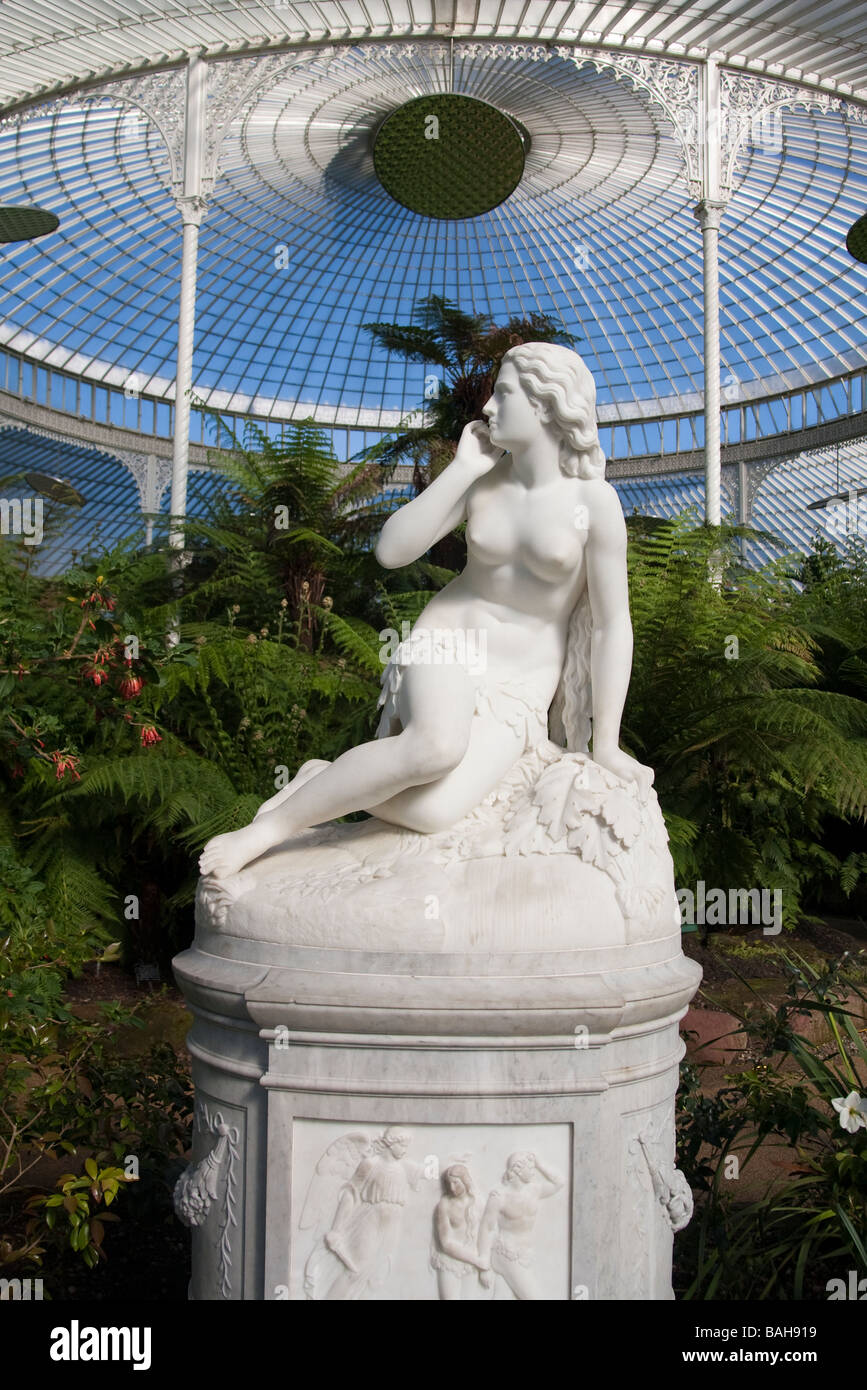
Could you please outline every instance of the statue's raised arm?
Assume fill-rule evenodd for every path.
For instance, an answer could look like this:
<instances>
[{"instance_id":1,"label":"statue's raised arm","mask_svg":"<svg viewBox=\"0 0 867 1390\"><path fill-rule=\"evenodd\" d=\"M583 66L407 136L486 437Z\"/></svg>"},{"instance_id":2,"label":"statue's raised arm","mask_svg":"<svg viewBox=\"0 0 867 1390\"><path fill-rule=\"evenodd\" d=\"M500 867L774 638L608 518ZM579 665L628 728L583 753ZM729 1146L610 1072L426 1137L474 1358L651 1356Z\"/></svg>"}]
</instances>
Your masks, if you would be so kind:
<instances>
[{"instance_id":1,"label":"statue's raised arm","mask_svg":"<svg viewBox=\"0 0 867 1390\"><path fill-rule=\"evenodd\" d=\"M486 427L480 422L471 422L464 430L454 459L424 491L394 512L385 523L375 550L376 558L384 568L397 568L415 561L466 519L467 494L476 481L493 467L503 452L491 444Z\"/></svg>"}]
</instances>

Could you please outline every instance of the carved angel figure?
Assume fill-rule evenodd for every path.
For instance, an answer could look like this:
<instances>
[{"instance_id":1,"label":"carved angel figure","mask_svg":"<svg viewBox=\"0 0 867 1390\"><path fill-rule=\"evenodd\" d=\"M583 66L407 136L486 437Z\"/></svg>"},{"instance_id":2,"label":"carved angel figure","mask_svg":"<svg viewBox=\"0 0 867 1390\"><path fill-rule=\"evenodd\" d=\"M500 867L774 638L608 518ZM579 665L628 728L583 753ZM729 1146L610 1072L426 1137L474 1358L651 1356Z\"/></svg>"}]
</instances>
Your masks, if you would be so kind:
<instances>
[{"instance_id":1,"label":"carved angel figure","mask_svg":"<svg viewBox=\"0 0 867 1390\"><path fill-rule=\"evenodd\" d=\"M378 738L347 751L333 762L307 762L290 784L262 806L250 826L211 839L199 860L202 873L224 879L302 830L361 809L395 825L430 835L447 830L479 806L530 749L551 736L572 751L587 750L592 725L594 762L647 795L654 774L618 748L620 724L633 654L626 571L626 530L617 493L604 479L604 457L597 438L594 379L578 354L560 345L535 343L514 347L504 357L493 394L484 408L487 424L476 420L464 429L454 460L426 490L388 517L377 544L376 557L388 569L412 563L463 520L468 524L466 569L432 599L384 671Z\"/></svg>"},{"instance_id":2,"label":"carved angel figure","mask_svg":"<svg viewBox=\"0 0 867 1390\"><path fill-rule=\"evenodd\" d=\"M413 1136L405 1129L390 1127L368 1146L364 1135L352 1134L334 1142L320 1161L301 1217L301 1226L318 1223L329 1204L332 1212L305 1266L305 1292L310 1299L328 1301L350 1301L363 1299L369 1290L382 1284L390 1271L390 1259L398 1239L405 1206L422 1177L422 1167L405 1158ZM327 1200L334 1193L334 1176L345 1176L337 1194L336 1207ZM351 1150L363 1155L348 1172Z\"/></svg>"}]
</instances>

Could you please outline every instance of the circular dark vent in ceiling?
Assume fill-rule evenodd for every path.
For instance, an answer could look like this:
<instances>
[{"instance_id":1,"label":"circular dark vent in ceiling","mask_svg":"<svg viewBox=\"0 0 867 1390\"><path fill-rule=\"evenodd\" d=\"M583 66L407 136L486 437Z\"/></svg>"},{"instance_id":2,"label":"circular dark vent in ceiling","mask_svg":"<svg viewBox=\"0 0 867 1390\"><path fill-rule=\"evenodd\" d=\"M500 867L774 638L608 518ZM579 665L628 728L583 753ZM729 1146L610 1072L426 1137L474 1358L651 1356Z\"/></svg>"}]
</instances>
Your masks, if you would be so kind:
<instances>
[{"instance_id":1,"label":"circular dark vent in ceiling","mask_svg":"<svg viewBox=\"0 0 867 1390\"><path fill-rule=\"evenodd\" d=\"M501 204L515 189L523 176L525 156L530 144L529 135L519 123L487 102L455 93L442 93L413 99L392 112L379 127L374 138L373 157L376 173L385 190L401 205L431 218L454 219L478 216Z\"/></svg>"}]
</instances>

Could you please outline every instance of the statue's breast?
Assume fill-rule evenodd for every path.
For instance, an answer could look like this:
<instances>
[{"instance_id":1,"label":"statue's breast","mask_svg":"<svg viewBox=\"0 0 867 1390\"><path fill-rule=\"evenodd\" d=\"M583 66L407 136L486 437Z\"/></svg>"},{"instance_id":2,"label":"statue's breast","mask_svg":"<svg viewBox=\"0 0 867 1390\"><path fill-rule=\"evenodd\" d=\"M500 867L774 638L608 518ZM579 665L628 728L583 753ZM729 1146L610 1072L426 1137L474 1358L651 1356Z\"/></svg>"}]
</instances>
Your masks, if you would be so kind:
<instances>
[{"instance_id":1,"label":"statue's breast","mask_svg":"<svg viewBox=\"0 0 867 1390\"><path fill-rule=\"evenodd\" d=\"M466 534L468 549L475 558L488 565L496 566L515 562L519 543L515 525L506 508L497 505L475 510L469 517Z\"/></svg>"},{"instance_id":2,"label":"statue's breast","mask_svg":"<svg viewBox=\"0 0 867 1390\"><path fill-rule=\"evenodd\" d=\"M586 534L572 523L572 508L553 504L551 498L543 508L524 497L489 494L484 497L483 504L471 507L467 529L467 545L473 557L490 566L510 564L520 566L543 580L558 584L573 575L581 562Z\"/></svg>"},{"instance_id":3,"label":"statue's breast","mask_svg":"<svg viewBox=\"0 0 867 1390\"><path fill-rule=\"evenodd\" d=\"M572 576L581 563L584 546L584 537L571 528L558 524L546 535L536 533L520 542L519 553L521 563L537 577L555 583L562 582Z\"/></svg>"}]
</instances>

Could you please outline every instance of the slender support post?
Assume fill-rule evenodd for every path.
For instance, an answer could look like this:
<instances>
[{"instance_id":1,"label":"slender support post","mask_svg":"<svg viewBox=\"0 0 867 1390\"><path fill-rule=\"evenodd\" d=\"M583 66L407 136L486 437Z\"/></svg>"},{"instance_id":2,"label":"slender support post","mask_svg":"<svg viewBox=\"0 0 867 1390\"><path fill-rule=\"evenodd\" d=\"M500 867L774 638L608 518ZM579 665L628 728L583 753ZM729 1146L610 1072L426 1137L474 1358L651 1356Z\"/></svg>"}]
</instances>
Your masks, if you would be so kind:
<instances>
[{"instance_id":1,"label":"slender support post","mask_svg":"<svg viewBox=\"0 0 867 1390\"><path fill-rule=\"evenodd\" d=\"M721 215L726 205L723 195L721 163L721 126L722 116L719 71L715 61L708 59L701 67L699 82L702 196L694 213L701 226L703 242L704 391L705 465L705 520L709 525L718 526L721 519L720 356L719 303L719 231Z\"/></svg>"},{"instance_id":2,"label":"slender support post","mask_svg":"<svg viewBox=\"0 0 867 1390\"><path fill-rule=\"evenodd\" d=\"M152 454L147 456L145 480L145 537L146 547L149 551L153 542L154 515L159 509L158 480L158 464L156 456Z\"/></svg>"},{"instance_id":3,"label":"slender support post","mask_svg":"<svg viewBox=\"0 0 867 1390\"><path fill-rule=\"evenodd\" d=\"M737 501L737 507L738 525L746 527L750 519L750 507L748 467L746 461L741 459L738 464ZM748 552L748 546L746 538L742 537L740 543L740 551L742 559L746 563Z\"/></svg>"},{"instance_id":4,"label":"slender support post","mask_svg":"<svg viewBox=\"0 0 867 1390\"><path fill-rule=\"evenodd\" d=\"M719 526L721 517L721 420L719 294L718 238L722 204L710 204L703 201L695 211L701 226L703 239L704 375L705 483L705 520L709 525Z\"/></svg>"},{"instance_id":5,"label":"slender support post","mask_svg":"<svg viewBox=\"0 0 867 1390\"><path fill-rule=\"evenodd\" d=\"M183 243L178 330L171 497L172 528L170 534L170 546L182 551L184 542L183 522L186 512L193 354L198 236L199 228L198 222L184 218Z\"/></svg>"},{"instance_id":6,"label":"slender support post","mask_svg":"<svg viewBox=\"0 0 867 1390\"><path fill-rule=\"evenodd\" d=\"M202 194L202 157L208 63L196 55L190 59L188 67L185 124L184 180L183 193L177 200L183 221L183 243L179 303L171 500L172 527L170 542L173 548L183 549L183 519L186 513L186 505L195 313L198 237L204 206Z\"/></svg>"},{"instance_id":7,"label":"slender support post","mask_svg":"<svg viewBox=\"0 0 867 1390\"><path fill-rule=\"evenodd\" d=\"M176 553L172 563L178 581L183 567L184 523L186 513L197 267L199 229L205 206L202 191L203 145L207 88L207 62L194 55L188 63L186 96L183 193L176 200L183 222L183 235L178 322L171 494L170 510L172 519L169 537L170 546ZM168 635L170 644L178 641L175 625Z\"/></svg>"},{"instance_id":8,"label":"slender support post","mask_svg":"<svg viewBox=\"0 0 867 1390\"><path fill-rule=\"evenodd\" d=\"M748 473L746 462L742 459L738 464L738 488L737 492L738 502L738 524L745 527L749 521Z\"/></svg>"}]
</instances>

